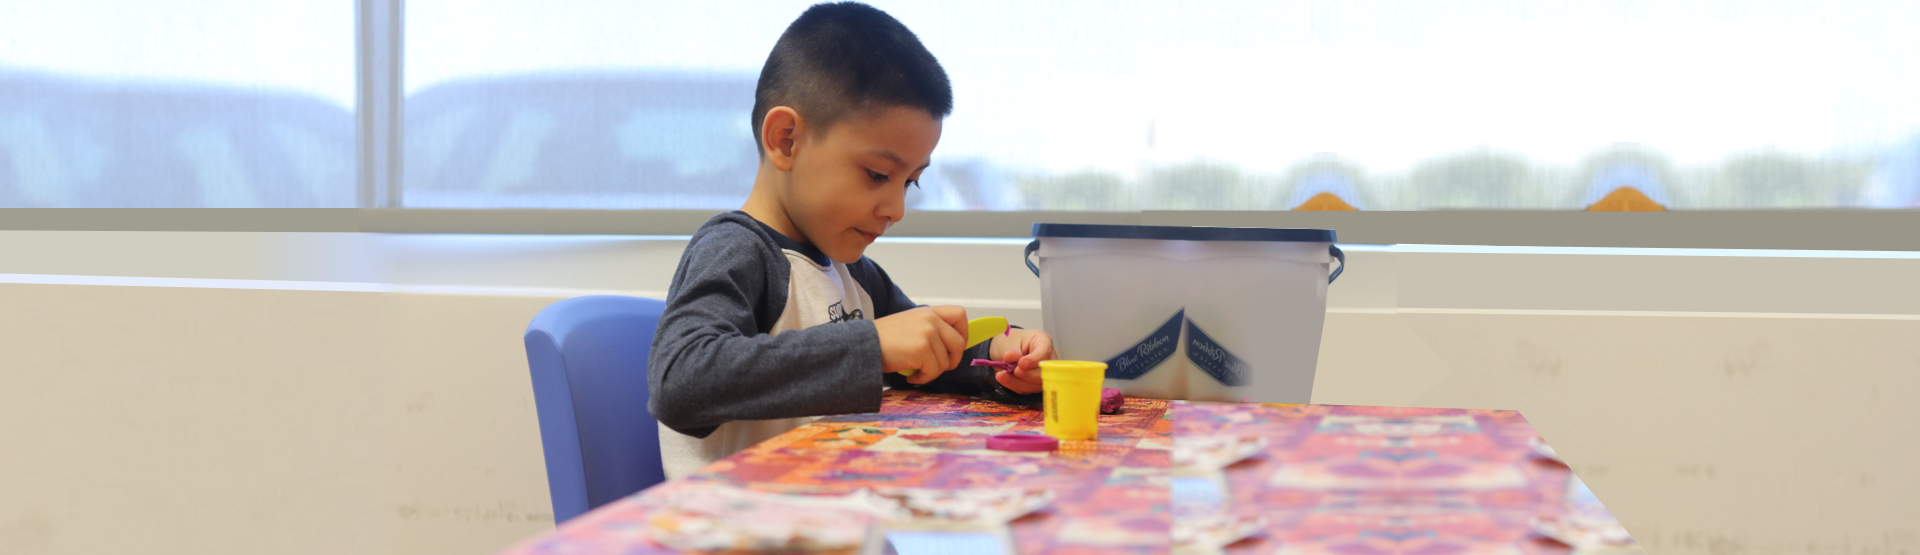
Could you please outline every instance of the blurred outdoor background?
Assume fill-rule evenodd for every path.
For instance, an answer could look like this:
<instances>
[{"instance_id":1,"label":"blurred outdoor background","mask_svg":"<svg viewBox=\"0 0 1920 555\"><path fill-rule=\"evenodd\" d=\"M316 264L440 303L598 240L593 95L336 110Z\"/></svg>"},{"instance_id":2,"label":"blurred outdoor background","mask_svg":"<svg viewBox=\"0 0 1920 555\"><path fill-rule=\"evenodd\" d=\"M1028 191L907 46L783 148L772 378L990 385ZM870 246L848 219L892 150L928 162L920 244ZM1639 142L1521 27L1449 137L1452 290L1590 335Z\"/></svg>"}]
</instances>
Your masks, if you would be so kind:
<instances>
[{"instance_id":1,"label":"blurred outdoor background","mask_svg":"<svg viewBox=\"0 0 1920 555\"><path fill-rule=\"evenodd\" d=\"M1317 0L876 2L919 34L953 77L957 105L913 206L933 210L1286 210L1327 192L1362 210L1582 209L1618 187L1631 186L1671 209L1906 208L1920 206L1920 3L1902 0L1804 1ZM734 208L745 198L756 165L749 118L754 79L774 41L807 1L411 0L404 4L402 206L428 208ZM353 207L357 201L355 3L341 0L151 2L78 0L0 4L0 207Z\"/></svg>"}]
</instances>

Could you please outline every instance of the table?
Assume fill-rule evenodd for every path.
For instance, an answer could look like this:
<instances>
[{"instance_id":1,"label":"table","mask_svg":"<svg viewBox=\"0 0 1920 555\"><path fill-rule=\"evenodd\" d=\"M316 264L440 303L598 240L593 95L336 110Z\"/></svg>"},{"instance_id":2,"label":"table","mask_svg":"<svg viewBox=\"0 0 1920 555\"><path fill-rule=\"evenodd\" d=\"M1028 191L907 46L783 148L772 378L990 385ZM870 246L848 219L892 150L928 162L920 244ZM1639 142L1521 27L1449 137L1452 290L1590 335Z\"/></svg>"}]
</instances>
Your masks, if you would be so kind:
<instances>
[{"instance_id":1,"label":"table","mask_svg":"<svg viewBox=\"0 0 1920 555\"><path fill-rule=\"evenodd\" d=\"M1120 414L1101 417L1097 442L1067 442L1050 456L986 451L985 437L1002 432L1042 432L1041 414L1036 410L953 396L889 390L880 413L828 417L776 437L702 469L699 473L609 504L506 551L510 555L613 553L640 555L675 552L650 540L643 531L664 490L720 486L833 493L880 487L959 489L983 487L1045 487L1055 494L1050 506L1010 523L1011 535L1022 554L1169 553L1177 496L1191 503L1195 480L1224 484L1224 512L1241 519L1258 518L1259 533L1226 549L1234 554L1451 555L1474 553L1555 554L1577 551L1540 533L1543 523L1604 529L1614 521L1515 411L1169 402L1130 398ZM1175 444L1221 437L1262 438L1263 446L1248 459L1219 470L1173 465ZM1640 552L1630 542L1608 546L1615 552Z\"/></svg>"},{"instance_id":2,"label":"table","mask_svg":"<svg viewBox=\"0 0 1920 555\"><path fill-rule=\"evenodd\" d=\"M1221 478L1231 499L1227 512L1264 518L1262 533L1230 547L1228 553L1283 553L1300 555L1645 553L1517 411L1338 406L1181 403L1172 409L1176 438L1259 437L1267 442L1260 455L1226 468ZM1177 478L1173 490L1192 489Z\"/></svg>"}]
</instances>

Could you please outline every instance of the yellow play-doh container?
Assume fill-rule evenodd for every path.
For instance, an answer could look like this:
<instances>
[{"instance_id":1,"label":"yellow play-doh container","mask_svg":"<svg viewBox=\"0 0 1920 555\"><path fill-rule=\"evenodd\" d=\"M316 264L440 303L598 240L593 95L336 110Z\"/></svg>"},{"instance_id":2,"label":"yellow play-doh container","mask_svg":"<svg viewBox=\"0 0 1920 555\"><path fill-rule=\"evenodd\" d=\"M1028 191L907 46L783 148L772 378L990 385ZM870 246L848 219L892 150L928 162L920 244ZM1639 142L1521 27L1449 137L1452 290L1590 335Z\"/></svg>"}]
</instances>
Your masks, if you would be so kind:
<instances>
[{"instance_id":1,"label":"yellow play-doh container","mask_svg":"<svg viewBox=\"0 0 1920 555\"><path fill-rule=\"evenodd\" d=\"M1107 364L1099 362L1056 360L1040 361L1044 401L1045 433L1060 440L1092 440L1097 438L1099 405Z\"/></svg>"}]
</instances>

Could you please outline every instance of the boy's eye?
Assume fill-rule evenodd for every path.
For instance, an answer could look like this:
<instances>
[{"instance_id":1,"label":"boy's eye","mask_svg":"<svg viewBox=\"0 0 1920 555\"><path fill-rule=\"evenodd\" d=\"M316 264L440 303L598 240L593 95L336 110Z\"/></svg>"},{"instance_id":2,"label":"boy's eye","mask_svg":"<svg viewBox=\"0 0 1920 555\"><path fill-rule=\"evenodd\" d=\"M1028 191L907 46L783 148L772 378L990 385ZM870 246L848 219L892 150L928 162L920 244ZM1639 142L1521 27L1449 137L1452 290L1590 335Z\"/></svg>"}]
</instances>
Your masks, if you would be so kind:
<instances>
[{"instance_id":1,"label":"boy's eye","mask_svg":"<svg viewBox=\"0 0 1920 555\"><path fill-rule=\"evenodd\" d=\"M914 180L909 180L906 182L906 186L911 187L918 188L919 186L918 179Z\"/></svg>"},{"instance_id":2,"label":"boy's eye","mask_svg":"<svg viewBox=\"0 0 1920 555\"><path fill-rule=\"evenodd\" d=\"M883 183L888 182L889 176L869 170L868 173L870 179L876 183Z\"/></svg>"}]
</instances>

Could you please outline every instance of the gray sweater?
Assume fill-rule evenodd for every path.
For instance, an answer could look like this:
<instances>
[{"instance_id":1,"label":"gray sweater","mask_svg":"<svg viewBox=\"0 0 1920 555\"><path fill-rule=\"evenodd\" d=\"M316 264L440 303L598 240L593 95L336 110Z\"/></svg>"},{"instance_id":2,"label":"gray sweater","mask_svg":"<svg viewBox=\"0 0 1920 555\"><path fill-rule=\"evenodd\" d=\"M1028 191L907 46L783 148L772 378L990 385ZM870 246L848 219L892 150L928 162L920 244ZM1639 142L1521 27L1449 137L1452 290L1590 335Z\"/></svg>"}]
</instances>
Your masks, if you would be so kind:
<instances>
[{"instance_id":1,"label":"gray sweater","mask_svg":"<svg viewBox=\"0 0 1920 555\"><path fill-rule=\"evenodd\" d=\"M1039 395L1018 395L998 385L993 368L968 365L973 358L988 358L988 341L968 350L960 366L923 385L911 385L900 375L883 373L879 340L872 320L917 307L874 261L864 257L845 267L871 311L835 312L821 324L773 333L787 310L796 272L816 272L800 266L807 260L824 273L837 266L815 247L796 243L740 211L715 216L695 232L678 265L652 345L649 363L650 413L669 430L704 439L722 425L732 421L784 419L879 411L883 386L970 395L1003 402L1036 403Z\"/></svg>"}]
</instances>

